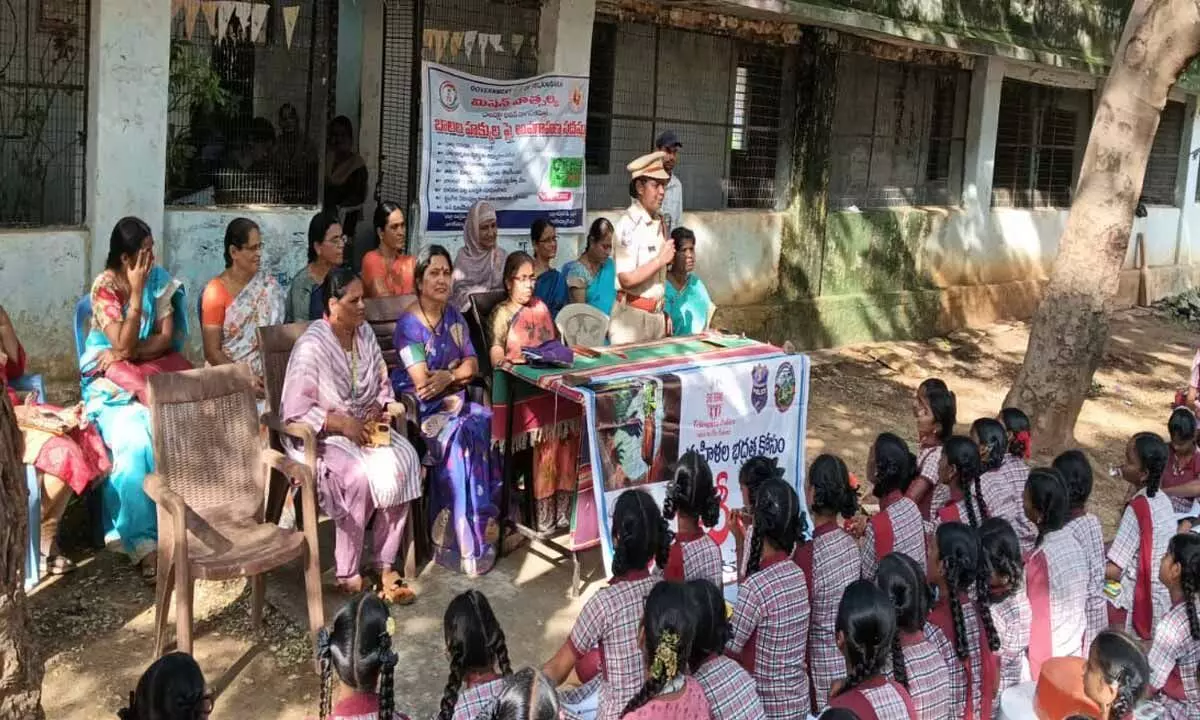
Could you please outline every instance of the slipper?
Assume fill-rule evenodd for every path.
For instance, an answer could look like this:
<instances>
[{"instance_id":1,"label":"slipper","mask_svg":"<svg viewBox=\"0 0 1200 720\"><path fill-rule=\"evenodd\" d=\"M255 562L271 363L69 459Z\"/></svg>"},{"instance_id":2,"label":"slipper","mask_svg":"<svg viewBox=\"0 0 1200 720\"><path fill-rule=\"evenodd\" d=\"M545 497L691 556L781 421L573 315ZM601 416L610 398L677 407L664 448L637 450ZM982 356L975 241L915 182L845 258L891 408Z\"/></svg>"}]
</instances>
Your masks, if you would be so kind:
<instances>
[{"instance_id":1,"label":"slipper","mask_svg":"<svg viewBox=\"0 0 1200 720\"><path fill-rule=\"evenodd\" d=\"M54 554L56 555L42 555L42 562L47 575L59 576L68 574L76 569L76 564L64 555Z\"/></svg>"},{"instance_id":2,"label":"slipper","mask_svg":"<svg viewBox=\"0 0 1200 720\"><path fill-rule=\"evenodd\" d=\"M410 605L416 601L416 594L412 589L405 585L400 575L394 570L389 569L382 572L380 580L382 588L378 593L380 598L386 603L403 606Z\"/></svg>"},{"instance_id":3,"label":"slipper","mask_svg":"<svg viewBox=\"0 0 1200 720\"><path fill-rule=\"evenodd\" d=\"M144 557L138 564L141 576L145 581L155 581L157 574L157 565L158 563L157 552L151 552Z\"/></svg>"}]
</instances>

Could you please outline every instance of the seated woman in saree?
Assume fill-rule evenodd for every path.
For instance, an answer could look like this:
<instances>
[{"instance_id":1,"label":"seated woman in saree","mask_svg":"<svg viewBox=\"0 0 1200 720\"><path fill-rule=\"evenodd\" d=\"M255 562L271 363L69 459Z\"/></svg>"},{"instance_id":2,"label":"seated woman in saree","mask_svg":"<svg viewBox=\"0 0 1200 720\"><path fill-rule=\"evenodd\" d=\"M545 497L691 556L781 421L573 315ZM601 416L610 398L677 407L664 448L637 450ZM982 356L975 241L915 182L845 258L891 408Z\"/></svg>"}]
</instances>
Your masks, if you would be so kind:
<instances>
[{"instance_id":1,"label":"seated woman in saree","mask_svg":"<svg viewBox=\"0 0 1200 720\"><path fill-rule=\"evenodd\" d=\"M550 265L558 253L558 243L556 229L547 218L540 218L531 225L531 240L533 244L534 273L536 277L534 294L545 303L554 318L568 301L568 293L564 275Z\"/></svg>"},{"instance_id":2,"label":"seated woman in saree","mask_svg":"<svg viewBox=\"0 0 1200 720\"><path fill-rule=\"evenodd\" d=\"M25 374L26 355L6 311L0 305L0 384L6 387L9 398L16 412L24 444L23 462L34 467L38 474L41 496L41 563L48 575L64 574L74 569L74 564L59 551L58 528L71 492L80 495L92 483L109 471L111 464L103 442L95 426L82 421L78 407L72 411L47 404L44 397L22 398L8 385ZM55 426L59 417L70 417L72 427L63 433ZM47 413L55 423L44 425L35 419Z\"/></svg>"},{"instance_id":3,"label":"seated woman in saree","mask_svg":"<svg viewBox=\"0 0 1200 720\"><path fill-rule=\"evenodd\" d=\"M263 367L258 345L257 328L282 323L284 315L284 295L277 282L269 273L261 272L262 240L258 225L247 218L237 218L227 225L224 241L225 270L206 285L201 298L201 320L204 357L210 366L242 362L250 367L260 395L263 391Z\"/></svg>"},{"instance_id":4,"label":"seated woman in saree","mask_svg":"<svg viewBox=\"0 0 1200 720\"><path fill-rule=\"evenodd\" d=\"M665 310L671 321L673 335L680 336L697 334L706 330L716 309L703 282L695 272L695 249L696 241L694 233L686 227L676 227L670 235L675 246L675 257L667 272L665 290Z\"/></svg>"},{"instance_id":5,"label":"seated woman in saree","mask_svg":"<svg viewBox=\"0 0 1200 720\"><path fill-rule=\"evenodd\" d=\"M543 532L569 527L572 500L576 485L580 441L579 406L572 403L554 403L543 413L548 419L530 436L534 449L533 481L536 504L535 530ZM507 298L494 309L488 326L490 341L489 356L494 368L525 362L522 350L536 347L559 338L548 307L533 294L534 281L533 260L528 254L519 251L508 255L503 274Z\"/></svg>"},{"instance_id":6,"label":"seated woman in saree","mask_svg":"<svg viewBox=\"0 0 1200 720\"><path fill-rule=\"evenodd\" d=\"M578 259L565 264L563 271L571 303L586 303L607 315L611 314L612 307L616 299L616 277L615 266L611 256L614 232L611 222L604 218L599 218L592 223L587 236L585 252Z\"/></svg>"},{"instance_id":7,"label":"seated woman in saree","mask_svg":"<svg viewBox=\"0 0 1200 720\"><path fill-rule=\"evenodd\" d=\"M334 559L338 587L348 593L358 593L366 587L362 575L363 545L367 527L371 520L371 560L381 586L380 597L389 602L409 605L415 598L394 567L409 516L410 503L421 495L420 462L410 442L392 429L384 442L376 446L374 427L387 420L386 411L394 396L374 333L365 321L362 281L349 269L335 268L328 273L321 287L327 304L323 318L313 322L296 343L290 357L283 387L281 405L283 422L307 424L317 436L319 445L316 473L320 507L334 521L335 539ZM303 462L304 451L288 440L285 444L288 455Z\"/></svg>"},{"instance_id":8,"label":"seated woman in saree","mask_svg":"<svg viewBox=\"0 0 1200 720\"><path fill-rule=\"evenodd\" d=\"M342 266L346 239L336 216L323 210L311 219L308 231L308 264L293 277L289 286L285 311L285 323L301 322L319 319L323 314L323 304L318 291L331 268Z\"/></svg>"},{"instance_id":9,"label":"seated woman in saree","mask_svg":"<svg viewBox=\"0 0 1200 720\"><path fill-rule=\"evenodd\" d=\"M367 298L414 294L413 276L416 260L413 256L404 254L406 249L406 220L403 210L395 202L383 201L377 206L374 216L374 224L379 243L378 248L365 253L362 262L362 276Z\"/></svg>"},{"instance_id":10,"label":"seated woman in saree","mask_svg":"<svg viewBox=\"0 0 1200 720\"><path fill-rule=\"evenodd\" d=\"M506 253L498 246L498 232L496 210L489 204L479 200L469 209L464 225L464 246L458 253L454 263L452 297L450 302L461 312L469 312L471 294L502 289L502 274Z\"/></svg>"},{"instance_id":11,"label":"seated woman in saree","mask_svg":"<svg viewBox=\"0 0 1200 720\"><path fill-rule=\"evenodd\" d=\"M95 424L111 453L113 465L108 482L103 487L104 529L115 531L132 560L140 565L144 577L153 578L156 572L156 508L143 489L144 476L153 470L150 418L146 402L147 378L153 374L191 369L190 363L180 354L187 334L187 303L182 284L154 263L153 238L149 225L136 217L127 217L118 221L112 232L105 270L97 276L91 287L92 323L80 361L82 398L87 419Z\"/></svg>"},{"instance_id":12,"label":"seated woman in saree","mask_svg":"<svg viewBox=\"0 0 1200 720\"><path fill-rule=\"evenodd\" d=\"M445 567L473 576L487 573L496 562L500 515L501 480L499 460L491 448L491 410L467 399L465 388L479 368L464 316L450 301L453 269L448 251L436 243L423 250L418 259L414 275L417 302L399 318L394 331L394 347L398 350L403 367L392 370L392 381L397 393L415 393L419 403L419 424L428 451L424 463L431 467L429 512L436 561Z\"/></svg>"}]
</instances>

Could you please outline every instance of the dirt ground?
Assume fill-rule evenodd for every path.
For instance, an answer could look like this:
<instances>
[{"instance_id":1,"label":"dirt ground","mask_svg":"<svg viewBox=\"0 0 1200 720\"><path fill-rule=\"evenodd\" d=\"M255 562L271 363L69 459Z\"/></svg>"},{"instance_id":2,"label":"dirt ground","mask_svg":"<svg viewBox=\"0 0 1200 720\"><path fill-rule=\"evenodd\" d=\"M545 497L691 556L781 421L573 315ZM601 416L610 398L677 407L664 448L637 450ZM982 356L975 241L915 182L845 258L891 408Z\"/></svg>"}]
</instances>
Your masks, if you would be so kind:
<instances>
[{"instance_id":1,"label":"dirt ground","mask_svg":"<svg viewBox=\"0 0 1200 720\"><path fill-rule=\"evenodd\" d=\"M887 343L813 353L807 446L809 459L821 452L838 453L862 477L869 444L879 432L894 431L912 442L916 437L911 405L914 388L924 377L942 376L958 396L960 428L981 416L994 416L1020 364L1027 341L1027 326L1012 322L923 342ZM114 716L153 655L153 588L144 584L124 559L111 552L80 554L81 567L75 574L44 583L31 596L37 634L47 663L43 698L48 717L57 720L87 720ZM552 560L535 547L509 555L486 577L474 581L434 568L427 569L415 584L419 603L395 611L398 629L397 705L417 719L435 712L447 674L441 636L441 616L451 596L472 586L488 595L506 632L514 666L543 663L564 640L583 600L568 598L571 564ZM285 572L270 578L265 630L256 633L249 625L249 591L242 583L198 584L195 653L217 695L214 720L253 718L257 720L298 720L316 716L319 685L310 665L305 631L290 618L303 619L303 590L296 572ZM1110 537L1119 517L1124 490L1106 471L1120 460L1126 439L1137 430L1164 432L1172 393L1186 382L1197 333L1140 309L1116 317L1108 353L1075 431L1081 447L1091 456L1098 480L1091 504ZM597 588L599 553L583 555L584 572L593 578L584 597ZM338 598L326 593L326 618L336 611Z\"/></svg>"}]
</instances>

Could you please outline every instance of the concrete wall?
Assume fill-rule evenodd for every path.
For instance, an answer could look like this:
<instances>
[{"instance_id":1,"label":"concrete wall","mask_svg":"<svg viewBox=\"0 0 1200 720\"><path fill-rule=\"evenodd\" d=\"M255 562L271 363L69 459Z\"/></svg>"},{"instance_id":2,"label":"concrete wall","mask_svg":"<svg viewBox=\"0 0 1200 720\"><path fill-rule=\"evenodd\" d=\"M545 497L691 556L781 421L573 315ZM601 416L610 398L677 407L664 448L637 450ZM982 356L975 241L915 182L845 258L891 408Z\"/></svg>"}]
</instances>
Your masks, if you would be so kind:
<instances>
[{"instance_id":1,"label":"concrete wall","mask_svg":"<svg viewBox=\"0 0 1200 720\"><path fill-rule=\"evenodd\" d=\"M30 371L57 376L68 375L76 370L72 320L75 303L87 287L87 257L88 233L81 229L66 230L0 231L0 288L4 289L0 301L10 316L29 357Z\"/></svg>"}]
</instances>

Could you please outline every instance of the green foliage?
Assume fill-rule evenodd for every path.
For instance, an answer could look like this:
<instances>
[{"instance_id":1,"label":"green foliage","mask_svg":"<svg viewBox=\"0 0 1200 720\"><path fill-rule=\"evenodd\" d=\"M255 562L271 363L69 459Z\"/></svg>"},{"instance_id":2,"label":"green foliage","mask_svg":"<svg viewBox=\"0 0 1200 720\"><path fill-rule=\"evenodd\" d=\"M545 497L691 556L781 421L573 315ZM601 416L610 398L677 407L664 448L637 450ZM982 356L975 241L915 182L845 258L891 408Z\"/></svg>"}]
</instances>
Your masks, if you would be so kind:
<instances>
[{"instance_id":1,"label":"green foliage","mask_svg":"<svg viewBox=\"0 0 1200 720\"><path fill-rule=\"evenodd\" d=\"M169 121L166 154L167 188L186 187L188 183L188 173L197 151L192 132L191 121L195 112L212 116L235 104L236 96L222 87L220 75L213 69L208 55L191 52L189 43L173 40L171 45L168 102L168 118L175 121L181 113L187 117L182 124Z\"/></svg>"}]
</instances>

